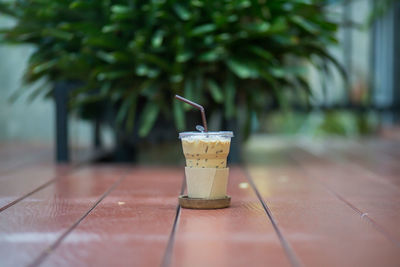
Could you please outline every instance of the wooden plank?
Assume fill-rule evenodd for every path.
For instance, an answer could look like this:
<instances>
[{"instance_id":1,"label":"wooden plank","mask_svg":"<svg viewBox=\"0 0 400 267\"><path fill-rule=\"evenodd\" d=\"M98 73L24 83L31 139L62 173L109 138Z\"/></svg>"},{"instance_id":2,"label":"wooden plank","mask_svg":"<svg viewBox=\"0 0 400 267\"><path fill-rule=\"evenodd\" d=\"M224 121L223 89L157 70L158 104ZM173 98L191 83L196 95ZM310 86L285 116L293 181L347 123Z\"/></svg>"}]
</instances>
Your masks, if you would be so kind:
<instances>
[{"instance_id":1,"label":"wooden plank","mask_svg":"<svg viewBox=\"0 0 400 267\"><path fill-rule=\"evenodd\" d=\"M390 140L378 138L372 138L374 139L361 140L358 142L362 145L365 145L374 149L378 149L387 154L396 157L400 157L400 140Z\"/></svg>"},{"instance_id":2,"label":"wooden plank","mask_svg":"<svg viewBox=\"0 0 400 267\"><path fill-rule=\"evenodd\" d=\"M310 176L327 186L331 190L341 199L371 221L381 232L385 234L400 247L400 212L400 188L387 183L382 177L378 176L371 172L360 168L356 168L350 163L337 163L322 155L317 156L310 153L303 152L301 155L292 154Z\"/></svg>"},{"instance_id":3,"label":"wooden plank","mask_svg":"<svg viewBox=\"0 0 400 267\"><path fill-rule=\"evenodd\" d=\"M366 142L357 142L358 147L356 154L352 153L353 155L352 160L361 165L365 168L375 173L384 179L388 180L392 184L400 188L400 165L398 164L400 159L400 146L399 142L383 140L377 140ZM360 148L365 148L365 152L359 150L363 150Z\"/></svg>"},{"instance_id":4,"label":"wooden plank","mask_svg":"<svg viewBox=\"0 0 400 267\"><path fill-rule=\"evenodd\" d=\"M40 164L38 165L30 166L4 174L0 176L0 212L14 204L32 192L36 191L37 189L47 185L55 179L64 175L72 170L72 166L65 165L63 166L58 166L51 164Z\"/></svg>"},{"instance_id":5,"label":"wooden plank","mask_svg":"<svg viewBox=\"0 0 400 267\"><path fill-rule=\"evenodd\" d=\"M176 214L177 199L181 186L184 173L182 169L155 168L151 169L136 168L130 170L126 179L106 198L101 202L75 230L71 232L43 263L44 266L75 266L79 265L94 266L159 266L164 253Z\"/></svg>"},{"instance_id":6,"label":"wooden plank","mask_svg":"<svg viewBox=\"0 0 400 267\"><path fill-rule=\"evenodd\" d=\"M48 248L80 219L81 219L104 193L116 182L120 179L124 171L118 168L94 166L86 168L57 180L52 184L26 198L10 208L0 213L0 266L22 266L30 263Z\"/></svg>"},{"instance_id":7,"label":"wooden plank","mask_svg":"<svg viewBox=\"0 0 400 267\"><path fill-rule=\"evenodd\" d=\"M400 154L396 156L386 152L396 146L387 144L381 140L373 139L374 140L355 141L323 142L305 142L301 147L318 157L323 157L340 164L348 165L352 165L352 168L362 168L366 174L364 177L370 179L396 187L400 189L400 166L398 163L400 158ZM368 174L367 171L372 172L372 174Z\"/></svg>"},{"instance_id":8,"label":"wooden plank","mask_svg":"<svg viewBox=\"0 0 400 267\"><path fill-rule=\"evenodd\" d=\"M399 166L400 155L398 158L390 157L385 157L373 150L368 150L354 148L356 149L349 151L340 151L334 150L340 155L342 155L342 160L347 160L346 164L354 164L354 168L362 168L364 173L369 172L373 174L365 176L373 179L376 178L382 182L387 182L388 185L396 187L400 189L400 164Z\"/></svg>"},{"instance_id":9,"label":"wooden plank","mask_svg":"<svg viewBox=\"0 0 400 267\"><path fill-rule=\"evenodd\" d=\"M399 248L373 227L350 207L341 201L314 178L305 174L303 170L288 160L280 165L268 165L269 158L275 158L277 151L270 155L267 151L264 155L265 162L264 166L249 166L249 172L265 202L270 209L282 233L291 245L294 251L302 263L307 266L395 266L400 264L400 252ZM343 180L342 176L334 177L338 182ZM330 169L325 169L324 174L329 173Z\"/></svg>"},{"instance_id":10,"label":"wooden plank","mask_svg":"<svg viewBox=\"0 0 400 267\"><path fill-rule=\"evenodd\" d=\"M286 266L290 265L289 261L276 233L263 208L241 170L237 168L231 168L230 179L227 192L232 196L231 208L216 210L196 210L182 209L179 218L172 258L172 266Z\"/></svg>"}]
</instances>

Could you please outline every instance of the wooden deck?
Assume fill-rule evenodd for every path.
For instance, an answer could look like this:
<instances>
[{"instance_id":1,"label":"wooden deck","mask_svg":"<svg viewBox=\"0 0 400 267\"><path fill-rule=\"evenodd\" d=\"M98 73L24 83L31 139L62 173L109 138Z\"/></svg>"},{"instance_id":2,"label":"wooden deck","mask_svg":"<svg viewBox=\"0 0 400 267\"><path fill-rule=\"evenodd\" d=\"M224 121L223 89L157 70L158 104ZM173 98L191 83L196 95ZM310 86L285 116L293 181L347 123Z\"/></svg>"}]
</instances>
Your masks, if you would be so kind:
<instances>
[{"instance_id":1,"label":"wooden deck","mask_svg":"<svg viewBox=\"0 0 400 267\"><path fill-rule=\"evenodd\" d=\"M218 210L191 210L179 208L177 198L184 189L184 167L146 167L122 165L102 165L76 164L57 166L52 163L51 151L37 146L11 145L0 144L0 266L400 266L400 142L386 139L358 141L331 140L324 142L302 140L297 142L273 141L260 145L260 141L246 151L247 165L231 167L228 191L232 198L231 208Z\"/></svg>"}]
</instances>

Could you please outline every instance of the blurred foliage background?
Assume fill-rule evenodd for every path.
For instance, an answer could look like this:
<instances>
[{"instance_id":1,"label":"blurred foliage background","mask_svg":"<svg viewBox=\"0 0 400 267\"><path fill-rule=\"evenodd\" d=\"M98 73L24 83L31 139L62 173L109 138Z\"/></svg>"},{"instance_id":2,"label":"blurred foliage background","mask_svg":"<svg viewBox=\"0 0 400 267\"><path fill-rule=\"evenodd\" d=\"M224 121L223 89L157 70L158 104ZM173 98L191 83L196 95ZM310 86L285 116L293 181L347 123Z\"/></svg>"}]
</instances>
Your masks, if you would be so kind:
<instances>
[{"instance_id":1,"label":"blurred foliage background","mask_svg":"<svg viewBox=\"0 0 400 267\"><path fill-rule=\"evenodd\" d=\"M313 0L271 1L247 0L225 1L117 1L28 0L22 1L1 2L0 11L16 19L17 23L14 27L2 30L2 40L9 43L27 43L35 45L36 50L30 58L28 67L25 73L25 80L28 84L44 77L51 84L61 81L78 81L82 84L71 93L71 107L80 109L82 118L92 118L105 110L104 103L116 112L113 120L126 126L128 130L136 127L140 136L146 136L160 115L167 120L173 119L178 130L193 129L193 125L186 126L185 113L190 107L172 100L173 94L180 94L205 106L209 116L221 112L226 120L241 117L239 125L246 138L267 106L287 107L294 103L308 106L312 96L307 76L306 64L311 64L319 68L325 68L328 61L341 70L340 64L327 52L327 47L337 43L335 36L338 27L337 22L328 16L325 9L329 1ZM33 96L52 96L52 86L41 86L29 92Z\"/></svg>"}]
</instances>

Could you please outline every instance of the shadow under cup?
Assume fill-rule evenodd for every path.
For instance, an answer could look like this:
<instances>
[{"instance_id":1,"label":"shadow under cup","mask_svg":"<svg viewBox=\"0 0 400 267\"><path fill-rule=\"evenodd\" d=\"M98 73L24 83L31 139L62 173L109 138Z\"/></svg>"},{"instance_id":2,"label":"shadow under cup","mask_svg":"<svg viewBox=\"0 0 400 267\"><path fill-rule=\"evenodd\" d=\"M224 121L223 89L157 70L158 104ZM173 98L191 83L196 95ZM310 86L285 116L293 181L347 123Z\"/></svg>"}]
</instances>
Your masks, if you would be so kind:
<instances>
[{"instance_id":1,"label":"shadow under cup","mask_svg":"<svg viewBox=\"0 0 400 267\"><path fill-rule=\"evenodd\" d=\"M218 132L184 132L179 134L179 138L181 139L183 151L186 161L186 165L185 169L187 188L189 198L216 199L225 197L229 173L229 168L227 168L227 158L229 153L231 140L233 136L233 132L227 131L222 131Z\"/></svg>"}]
</instances>

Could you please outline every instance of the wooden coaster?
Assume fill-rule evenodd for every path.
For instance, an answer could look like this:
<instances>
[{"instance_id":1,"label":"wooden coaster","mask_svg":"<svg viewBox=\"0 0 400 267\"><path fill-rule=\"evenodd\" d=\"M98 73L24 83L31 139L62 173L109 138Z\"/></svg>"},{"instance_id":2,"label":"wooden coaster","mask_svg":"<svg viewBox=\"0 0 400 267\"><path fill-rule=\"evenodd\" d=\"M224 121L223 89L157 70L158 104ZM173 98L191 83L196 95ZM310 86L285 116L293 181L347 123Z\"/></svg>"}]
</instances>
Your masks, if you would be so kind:
<instances>
[{"instance_id":1,"label":"wooden coaster","mask_svg":"<svg viewBox=\"0 0 400 267\"><path fill-rule=\"evenodd\" d=\"M219 199L208 199L190 198L186 195L182 195L180 196L179 197L179 204L180 204L182 208L195 209L217 209L226 208L230 206L231 197L229 196Z\"/></svg>"}]
</instances>

